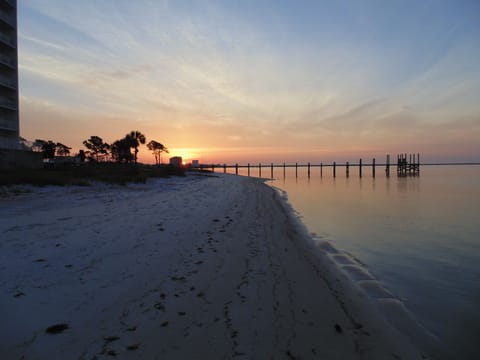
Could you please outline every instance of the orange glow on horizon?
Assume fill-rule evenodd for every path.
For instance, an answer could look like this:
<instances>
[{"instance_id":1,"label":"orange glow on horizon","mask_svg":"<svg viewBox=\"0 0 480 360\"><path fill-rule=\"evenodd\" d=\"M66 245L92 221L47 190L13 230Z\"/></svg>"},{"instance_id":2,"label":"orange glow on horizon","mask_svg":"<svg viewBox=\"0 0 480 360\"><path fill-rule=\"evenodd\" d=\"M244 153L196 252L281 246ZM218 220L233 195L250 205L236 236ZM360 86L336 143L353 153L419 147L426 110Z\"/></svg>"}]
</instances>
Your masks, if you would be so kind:
<instances>
[{"instance_id":1,"label":"orange glow on horizon","mask_svg":"<svg viewBox=\"0 0 480 360\"><path fill-rule=\"evenodd\" d=\"M191 162L193 160L198 159L198 149L192 148L173 148L169 149L169 154L165 154L170 158L176 156L180 156L182 159L184 165Z\"/></svg>"}]
</instances>

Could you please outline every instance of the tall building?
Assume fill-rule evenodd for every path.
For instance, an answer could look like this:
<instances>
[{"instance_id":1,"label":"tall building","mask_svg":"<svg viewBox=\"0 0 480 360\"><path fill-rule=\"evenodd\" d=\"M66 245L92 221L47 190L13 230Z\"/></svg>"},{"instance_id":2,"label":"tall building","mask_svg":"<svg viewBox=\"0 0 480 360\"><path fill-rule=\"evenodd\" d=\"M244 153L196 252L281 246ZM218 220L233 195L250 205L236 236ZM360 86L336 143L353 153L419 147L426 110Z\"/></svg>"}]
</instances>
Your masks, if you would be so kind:
<instances>
[{"instance_id":1,"label":"tall building","mask_svg":"<svg viewBox=\"0 0 480 360\"><path fill-rule=\"evenodd\" d=\"M17 27L17 0L0 0L0 149L19 149L19 110L18 75Z\"/></svg>"}]
</instances>

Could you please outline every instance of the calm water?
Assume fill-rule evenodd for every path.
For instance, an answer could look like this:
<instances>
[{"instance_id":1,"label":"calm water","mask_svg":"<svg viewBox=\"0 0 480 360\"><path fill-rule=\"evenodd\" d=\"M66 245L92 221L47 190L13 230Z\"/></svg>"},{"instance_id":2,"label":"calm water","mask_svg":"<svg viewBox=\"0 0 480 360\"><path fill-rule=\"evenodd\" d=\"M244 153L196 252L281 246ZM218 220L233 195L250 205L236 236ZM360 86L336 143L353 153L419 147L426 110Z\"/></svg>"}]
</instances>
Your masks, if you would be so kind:
<instances>
[{"instance_id":1,"label":"calm water","mask_svg":"<svg viewBox=\"0 0 480 360\"><path fill-rule=\"evenodd\" d=\"M310 231L329 240L337 247L350 253L366 265L371 272L414 313L421 323L451 348L462 359L478 359L480 355L478 340L480 332L480 166L423 166L419 177L398 178L394 172L388 179L378 167L376 179L365 170L361 180L356 169L351 169L350 177L346 178L344 168L337 169L337 178L333 178L331 168L324 168L322 179L318 168L314 168L309 181L306 169L299 169L298 180L293 169L288 169L284 179L282 169L275 169L276 180L271 184L286 191L291 204L299 212ZM270 176L270 169L263 169L263 175ZM251 173L258 175L258 169Z\"/></svg>"}]
</instances>

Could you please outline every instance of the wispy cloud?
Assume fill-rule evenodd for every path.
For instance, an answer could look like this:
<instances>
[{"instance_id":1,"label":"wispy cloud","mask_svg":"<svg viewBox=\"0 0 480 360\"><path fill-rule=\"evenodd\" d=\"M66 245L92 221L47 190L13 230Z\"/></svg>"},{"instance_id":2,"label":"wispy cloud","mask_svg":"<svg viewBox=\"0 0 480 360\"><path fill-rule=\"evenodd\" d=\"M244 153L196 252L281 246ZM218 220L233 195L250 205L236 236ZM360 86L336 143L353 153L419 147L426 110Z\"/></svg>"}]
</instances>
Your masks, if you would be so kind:
<instances>
[{"instance_id":1,"label":"wispy cloud","mask_svg":"<svg viewBox=\"0 0 480 360\"><path fill-rule=\"evenodd\" d=\"M282 138L290 147L313 148L319 143L332 147L353 146L375 142L387 144L396 140L391 134L400 131L413 141L422 142L420 135L443 124L458 124L458 128L444 126L435 136L466 128L468 124L464 119L477 119L480 110L477 99L480 92L480 73L475 59L480 56L478 17L468 3L453 7L449 4L431 6L427 3L375 5L369 2L296 3L284 2L203 2L137 1L68 2L49 0L26 0L19 3L21 89L29 108L26 114L32 114L32 103L49 104L49 111L62 113L66 107L95 119L102 118L129 119L153 132L163 134L187 147L189 142L205 148L212 142L225 147L232 141L253 149L259 144L272 147ZM24 124L30 124L34 121L26 118ZM333 136L342 141L332 141Z\"/></svg>"}]
</instances>

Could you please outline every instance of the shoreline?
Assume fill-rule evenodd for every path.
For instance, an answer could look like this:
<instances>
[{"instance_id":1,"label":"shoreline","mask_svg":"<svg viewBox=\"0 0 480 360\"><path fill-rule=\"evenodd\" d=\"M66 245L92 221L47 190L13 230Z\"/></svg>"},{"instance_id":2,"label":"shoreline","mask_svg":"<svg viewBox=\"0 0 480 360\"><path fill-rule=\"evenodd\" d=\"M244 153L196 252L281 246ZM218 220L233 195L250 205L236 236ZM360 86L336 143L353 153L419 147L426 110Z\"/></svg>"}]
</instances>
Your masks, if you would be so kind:
<instances>
[{"instance_id":1,"label":"shoreline","mask_svg":"<svg viewBox=\"0 0 480 360\"><path fill-rule=\"evenodd\" d=\"M312 237L276 191L259 179L220 175L210 177L193 177L152 181L146 184L116 187L56 189L62 196L27 194L15 199L0 199L0 231L6 239L0 246L2 261L2 317L0 350L7 358L109 358L114 355L120 358L232 358L379 359L388 358L417 359L428 358L407 337L393 328L372 308L368 298L351 285L349 281L327 257L319 257L307 240ZM44 331L55 324L66 324L68 329L53 335Z\"/></svg>"},{"instance_id":2,"label":"shoreline","mask_svg":"<svg viewBox=\"0 0 480 360\"><path fill-rule=\"evenodd\" d=\"M368 312L376 312L379 317L379 322L385 322L387 327L393 328L394 332L398 332L407 338L414 346L435 359L451 359L455 358L451 351L432 333L422 325L400 299L394 296L374 275L370 273L366 265L360 262L354 255L335 247L330 241L320 238L314 233L310 233L308 228L302 221L302 216L289 201L287 192L272 183L268 185L276 191L283 205L293 220L294 225L302 235L304 241L308 243L310 247L309 251L315 255L317 261L334 268L335 278L339 273L342 280L342 286L347 288L347 293L365 303Z\"/></svg>"}]
</instances>

